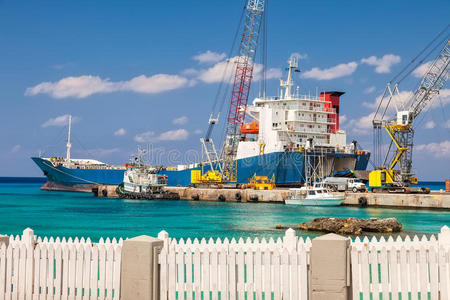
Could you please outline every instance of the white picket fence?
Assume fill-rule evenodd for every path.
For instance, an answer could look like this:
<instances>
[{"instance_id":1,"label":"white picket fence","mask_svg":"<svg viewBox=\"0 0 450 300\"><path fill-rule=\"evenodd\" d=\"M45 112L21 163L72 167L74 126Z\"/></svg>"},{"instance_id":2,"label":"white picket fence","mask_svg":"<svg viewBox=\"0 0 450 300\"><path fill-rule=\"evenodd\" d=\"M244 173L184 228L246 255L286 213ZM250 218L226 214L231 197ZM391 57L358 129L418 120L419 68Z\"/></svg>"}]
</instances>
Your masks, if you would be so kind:
<instances>
[{"instance_id":1,"label":"white picket fence","mask_svg":"<svg viewBox=\"0 0 450 300\"><path fill-rule=\"evenodd\" d=\"M370 239L364 238L362 242L358 237L352 244L351 251L352 277L353 299L378 299L381 294L383 299L420 299L450 299L450 279L449 275L450 247L450 229L445 226L441 230L437 240L433 235L428 239L424 236L420 239L416 236L412 239L407 236L403 241L400 237L395 240L390 236L387 241L382 237L378 240L374 238Z\"/></svg>"},{"instance_id":2,"label":"white picket fence","mask_svg":"<svg viewBox=\"0 0 450 300\"><path fill-rule=\"evenodd\" d=\"M120 276L122 240L101 239L98 243L94 244L88 239L81 238L69 239L37 238L31 229L26 229L21 237L10 237L8 248L4 243L0 248L0 299L12 300L19 299L98 299L119 299L120 293Z\"/></svg>"},{"instance_id":3,"label":"white picket fence","mask_svg":"<svg viewBox=\"0 0 450 300\"><path fill-rule=\"evenodd\" d=\"M161 232L158 237L164 240L164 246L159 257L160 269L160 295L162 300L185 299L189 300L196 299L252 299L297 300L306 300L308 296L308 279L309 251L311 247L311 241L308 237L305 241L297 238L294 231L290 229L286 233L283 239L253 240L234 239L214 240L182 240L170 239L166 232Z\"/></svg>"},{"instance_id":4,"label":"white picket fence","mask_svg":"<svg viewBox=\"0 0 450 300\"><path fill-rule=\"evenodd\" d=\"M253 239L195 240L171 239L164 230L157 237L165 242L159 257L160 271L160 296L161 300L221 299L307 300L309 292L311 240L296 237L295 232L291 229L286 231L283 238L265 240ZM122 240L108 239L93 243L88 238L62 239L36 237L31 229L26 229L21 237L9 237L9 247L0 242L0 299L14 300L67 299L108 299L120 299L120 280ZM353 299L450 299L450 229L444 225L438 237L406 238L357 239L351 243L350 250Z\"/></svg>"}]
</instances>

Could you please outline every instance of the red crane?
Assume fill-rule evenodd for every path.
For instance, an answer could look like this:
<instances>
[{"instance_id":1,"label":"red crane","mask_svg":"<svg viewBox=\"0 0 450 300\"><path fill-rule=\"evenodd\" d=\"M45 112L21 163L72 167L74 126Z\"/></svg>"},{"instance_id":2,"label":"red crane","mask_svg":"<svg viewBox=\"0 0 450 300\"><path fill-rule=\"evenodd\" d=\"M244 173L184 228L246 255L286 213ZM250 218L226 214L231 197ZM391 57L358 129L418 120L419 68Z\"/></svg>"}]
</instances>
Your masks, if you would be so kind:
<instances>
[{"instance_id":1,"label":"red crane","mask_svg":"<svg viewBox=\"0 0 450 300\"><path fill-rule=\"evenodd\" d=\"M255 58L261 26L263 19L265 4L265 0L249 0L246 7L243 29L238 55L235 62L236 66L230 105L228 112L225 135L225 139L222 154L223 164L222 169L223 173L222 176L224 182L237 182L237 168L235 160L238 144L241 139L241 135L239 128L244 124L245 115L253 73Z\"/></svg>"}]
</instances>

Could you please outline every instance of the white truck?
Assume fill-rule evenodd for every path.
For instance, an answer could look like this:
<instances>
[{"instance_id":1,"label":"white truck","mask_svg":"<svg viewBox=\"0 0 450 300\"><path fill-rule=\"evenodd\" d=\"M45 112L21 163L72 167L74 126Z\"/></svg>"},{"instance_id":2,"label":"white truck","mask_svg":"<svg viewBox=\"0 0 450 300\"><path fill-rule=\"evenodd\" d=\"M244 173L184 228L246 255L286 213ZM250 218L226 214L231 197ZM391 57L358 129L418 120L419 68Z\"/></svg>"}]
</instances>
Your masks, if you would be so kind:
<instances>
[{"instance_id":1,"label":"white truck","mask_svg":"<svg viewBox=\"0 0 450 300\"><path fill-rule=\"evenodd\" d=\"M326 184L331 188L336 191L341 191L339 192L346 191L361 192L366 191L366 187L364 183L363 183L358 179L354 178L338 177L327 177L322 181Z\"/></svg>"}]
</instances>

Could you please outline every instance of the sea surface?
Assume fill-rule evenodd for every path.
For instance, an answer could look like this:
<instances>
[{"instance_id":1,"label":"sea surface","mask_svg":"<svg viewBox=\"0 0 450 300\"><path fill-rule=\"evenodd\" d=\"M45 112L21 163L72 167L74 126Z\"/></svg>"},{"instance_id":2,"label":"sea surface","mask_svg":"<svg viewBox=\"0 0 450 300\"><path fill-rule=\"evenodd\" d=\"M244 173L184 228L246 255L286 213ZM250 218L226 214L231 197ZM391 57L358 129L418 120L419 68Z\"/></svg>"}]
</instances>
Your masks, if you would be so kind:
<instances>
[{"instance_id":1,"label":"sea surface","mask_svg":"<svg viewBox=\"0 0 450 300\"><path fill-rule=\"evenodd\" d=\"M20 234L25 228L30 227L40 236L89 237L95 241L102 237L132 237L145 234L155 236L162 230L166 230L173 237L223 238L254 237L276 237L284 235L284 231L275 229L276 224L294 224L311 220L316 217L350 217L365 218L376 217L380 218L395 217L403 224L404 231L400 235L429 235L439 233L441 226L450 225L450 211L372 208L346 207L315 207L287 206L279 204L209 202L187 201L141 201L94 197L90 194L67 192L41 191L40 187L46 179L0 178L0 234ZM309 232L298 232L298 235L314 237L319 234Z\"/></svg>"}]
</instances>

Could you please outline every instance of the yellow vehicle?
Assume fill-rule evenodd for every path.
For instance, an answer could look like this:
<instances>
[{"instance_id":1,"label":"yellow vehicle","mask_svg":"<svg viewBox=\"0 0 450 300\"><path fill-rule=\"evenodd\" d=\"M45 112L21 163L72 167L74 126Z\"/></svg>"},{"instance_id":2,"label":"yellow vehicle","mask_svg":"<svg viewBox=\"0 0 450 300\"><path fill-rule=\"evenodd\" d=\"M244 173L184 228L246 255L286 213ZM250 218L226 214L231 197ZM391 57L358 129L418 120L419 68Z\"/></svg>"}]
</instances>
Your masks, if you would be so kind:
<instances>
[{"instance_id":1,"label":"yellow vehicle","mask_svg":"<svg viewBox=\"0 0 450 300\"><path fill-rule=\"evenodd\" d=\"M247 186L249 188L253 188L259 190L271 190L276 187L275 184L275 178L274 173L271 179L268 178L268 176L258 176L257 177L256 172L250 180Z\"/></svg>"},{"instance_id":2,"label":"yellow vehicle","mask_svg":"<svg viewBox=\"0 0 450 300\"><path fill-rule=\"evenodd\" d=\"M191 183L195 184L200 183L221 183L222 181L222 177L219 171L208 171L202 175L200 170L192 170L191 173Z\"/></svg>"}]
</instances>

